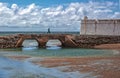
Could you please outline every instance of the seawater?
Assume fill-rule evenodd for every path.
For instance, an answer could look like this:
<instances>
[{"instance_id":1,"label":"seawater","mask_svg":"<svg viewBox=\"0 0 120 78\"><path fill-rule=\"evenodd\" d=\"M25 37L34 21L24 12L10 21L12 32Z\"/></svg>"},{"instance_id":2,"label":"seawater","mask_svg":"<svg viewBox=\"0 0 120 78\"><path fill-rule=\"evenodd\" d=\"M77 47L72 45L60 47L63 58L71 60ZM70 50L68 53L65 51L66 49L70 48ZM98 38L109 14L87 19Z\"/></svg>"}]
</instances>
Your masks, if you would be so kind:
<instances>
[{"instance_id":1,"label":"seawater","mask_svg":"<svg viewBox=\"0 0 120 78\"><path fill-rule=\"evenodd\" d=\"M53 47L46 49L48 48L44 49L46 48L31 47L24 47L26 48L21 48L7 49L0 49L0 52L5 53L9 55L10 53L10 55L14 54L23 55L38 56L43 57L76 57L91 56L112 56L113 54L113 50L104 50L90 49L86 49L72 48L51 48Z\"/></svg>"}]
</instances>

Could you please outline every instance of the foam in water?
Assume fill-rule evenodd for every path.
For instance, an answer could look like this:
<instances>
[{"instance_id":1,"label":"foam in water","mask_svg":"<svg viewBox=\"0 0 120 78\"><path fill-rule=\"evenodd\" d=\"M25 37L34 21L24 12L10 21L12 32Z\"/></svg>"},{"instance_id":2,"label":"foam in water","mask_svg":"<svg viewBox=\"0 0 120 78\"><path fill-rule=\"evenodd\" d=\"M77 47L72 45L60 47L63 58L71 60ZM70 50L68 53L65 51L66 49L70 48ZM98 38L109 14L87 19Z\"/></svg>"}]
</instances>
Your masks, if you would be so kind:
<instances>
[{"instance_id":1,"label":"foam in water","mask_svg":"<svg viewBox=\"0 0 120 78\"><path fill-rule=\"evenodd\" d=\"M62 48L58 46L50 46L45 49L52 50L57 50Z\"/></svg>"},{"instance_id":2,"label":"foam in water","mask_svg":"<svg viewBox=\"0 0 120 78\"><path fill-rule=\"evenodd\" d=\"M38 49L38 47L23 47L22 49L23 51L26 50L30 51L33 50Z\"/></svg>"}]
</instances>

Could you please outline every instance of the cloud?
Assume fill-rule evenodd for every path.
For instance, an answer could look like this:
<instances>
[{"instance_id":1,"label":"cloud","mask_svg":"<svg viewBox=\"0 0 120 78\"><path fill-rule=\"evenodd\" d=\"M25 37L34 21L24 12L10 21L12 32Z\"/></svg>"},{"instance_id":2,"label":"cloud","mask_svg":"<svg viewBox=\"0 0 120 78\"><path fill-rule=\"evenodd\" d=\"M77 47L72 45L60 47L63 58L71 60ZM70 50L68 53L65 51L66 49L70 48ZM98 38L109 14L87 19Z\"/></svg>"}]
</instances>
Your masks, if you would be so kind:
<instances>
[{"instance_id":1,"label":"cloud","mask_svg":"<svg viewBox=\"0 0 120 78\"><path fill-rule=\"evenodd\" d=\"M120 12L115 12L112 17L113 18L117 18L115 17L120 18Z\"/></svg>"},{"instance_id":2,"label":"cloud","mask_svg":"<svg viewBox=\"0 0 120 78\"><path fill-rule=\"evenodd\" d=\"M7 26L12 27L10 26L27 27L37 27L35 26L42 28L49 28L47 27L55 28L59 30L62 29L66 29L79 30L80 28L80 21L85 17L83 16L88 16L88 18L93 19L93 18L97 19L112 18L120 18L120 12L118 12L114 10L118 8L116 4L117 3L111 2L106 2L102 3L98 2L93 2L91 1L87 3L81 3L77 2L75 3L71 3L65 6L61 5L54 7L41 8L43 7L41 6L39 6L33 3L33 4L28 5L24 7L20 7L20 6L16 4L12 4L10 8L7 3L0 3L0 26Z\"/></svg>"}]
</instances>

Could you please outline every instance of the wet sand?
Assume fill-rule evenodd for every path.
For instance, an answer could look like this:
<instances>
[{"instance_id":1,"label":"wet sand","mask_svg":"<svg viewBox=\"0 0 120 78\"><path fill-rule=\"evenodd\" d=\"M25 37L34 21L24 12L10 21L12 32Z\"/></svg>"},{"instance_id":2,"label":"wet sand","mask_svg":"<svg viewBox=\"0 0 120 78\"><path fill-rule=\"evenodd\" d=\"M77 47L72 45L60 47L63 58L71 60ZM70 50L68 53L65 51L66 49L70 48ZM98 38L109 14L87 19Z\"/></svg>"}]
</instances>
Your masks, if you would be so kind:
<instances>
[{"instance_id":1,"label":"wet sand","mask_svg":"<svg viewBox=\"0 0 120 78\"><path fill-rule=\"evenodd\" d=\"M12 56L6 56L12 59L23 60L30 58L32 57L28 56L18 55L17 56L13 55L15 56L10 55Z\"/></svg>"},{"instance_id":2,"label":"wet sand","mask_svg":"<svg viewBox=\"0 0 120 78\"><path fill-rule=\"evenodd\" d=\"M38 65L49 68L56 68L61 71L64 72L72 72L79 71L81 74L81 72L84 73L92 73L93 76L96 76L96 78L120 78L120 56L116 56L112 57L67 57L63 58L62 56L62 58L58 57L59 58L55 57L41 57L43 58L39 57L35 57L37 58L37 61L36 59L32 60L31 58L31 62ZM29 58L31 57L23 56L10 56L10 58L15 59L22 60L20 59L24 60ZM41 59L43 60L38 60Z\"/></svg>"},{"instance_id":3,"label":"wet sand","mask_svg":"<svg viewBox=\"0 0 120 78\"><path fill-rule=\"evenodd\" d=\"M92 75L97 76L97 78L120 78L120 57L86 57L84 58L46 58L42 61L38 62L34 62L33 60L33 63L44 66L44 67L53 68L55 67L61 70L61 71L68 72L78 71L80 72L87 73L92 72Z\"/></svg>"},{"instance_id":4,"label":"wet sand","mask_svg":"<svg viewBox=\"0 0 120 78\"><path fill-rule=\"evenodd\" d=\"M119 49L120 51L120 43L116 44L105 44L97 45L93 48L104 49Z\"/></svg>"}]
</instances>

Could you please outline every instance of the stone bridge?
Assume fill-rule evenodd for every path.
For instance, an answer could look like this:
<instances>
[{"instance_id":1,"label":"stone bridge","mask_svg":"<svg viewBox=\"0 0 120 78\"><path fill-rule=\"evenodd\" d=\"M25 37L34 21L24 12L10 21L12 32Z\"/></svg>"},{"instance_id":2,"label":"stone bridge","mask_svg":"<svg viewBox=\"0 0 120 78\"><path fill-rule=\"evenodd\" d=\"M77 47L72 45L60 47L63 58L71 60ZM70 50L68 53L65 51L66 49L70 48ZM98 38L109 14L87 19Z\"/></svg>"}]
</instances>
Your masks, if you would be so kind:
<instances>
[{"instance_id":1,"label":"stone bridge","mask_svg":"<svg viewBox=\"0 0 120 78\"><path fill-rule=\"evenodd\" d=\"M72 39L73 36L69 35L61 34L53 34L55 35L51 34L38 34L40 35L36 34L20 34L16 35L3 37L0 37L0 45L1 43L0 48L13 48L22 47L22 45L24 41L25 40L29 39L32 40L33 39L37 41L38 43L38 47L42 47L42 48L46 47L46 42L47 44L48 40L53 39L57 39L62 43L62 47L77 47L77 45Z\"/></svg>"},{"instance_id":2,"label":"stone bridge","mask_svg":"<svg viewBox=\"0 0 120 78\"><path fill-rule=\"evenodd\" d=\"M48 40L53 39L59 39L57 40L61 41L62 45L62 47L75 48L75 47L78 48L78 47L81 48L95 48L93 47L98 46L102 44L115 44L120 43L120 36L114 36L110 35L112 36L103 35L105 36L101 35L78 35L62 34L16 34L16 35L0 36L0 48L15 48L22 47L22 45L24 41L24 40L29 39L33 39L37 41L38 43L38 47L46 48L44 47L46 47L46 42L47 44Z\"/></svg>"}]
</instances>

